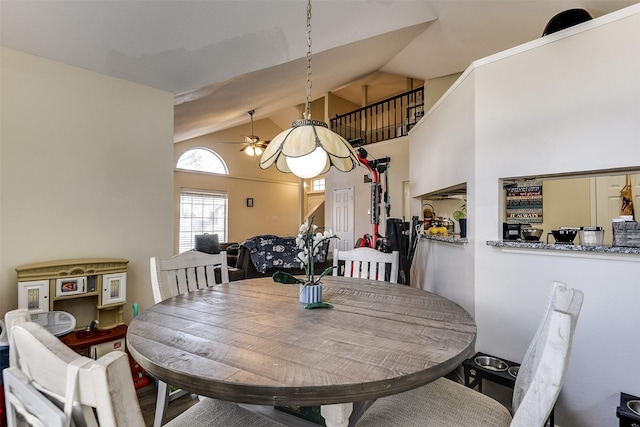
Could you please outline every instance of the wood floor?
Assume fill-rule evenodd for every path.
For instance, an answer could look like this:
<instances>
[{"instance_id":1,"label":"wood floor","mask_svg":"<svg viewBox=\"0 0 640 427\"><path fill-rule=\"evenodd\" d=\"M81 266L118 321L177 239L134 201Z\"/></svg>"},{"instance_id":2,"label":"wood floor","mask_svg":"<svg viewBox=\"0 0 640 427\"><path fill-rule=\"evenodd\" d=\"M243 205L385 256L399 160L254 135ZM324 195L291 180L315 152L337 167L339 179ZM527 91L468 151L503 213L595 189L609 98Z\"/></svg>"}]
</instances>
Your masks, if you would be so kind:
<instances>
[{"instance_id":1,"label":"wood floor","mask_svg":"<svg viewBox=\"0 0 640 427\"><path fill-rule=\"evenodd\" d=\"M143 417L147 427L153 426L154 414L155 414L156 394L157 391L155 383L153 380L150 384L137 390L137 394ZM184 411L197 402L197 398L193 398L187 394L170 402L167 411L164 421L164 424L168 422L179 414Z\"/></svg>"}]
</instances>

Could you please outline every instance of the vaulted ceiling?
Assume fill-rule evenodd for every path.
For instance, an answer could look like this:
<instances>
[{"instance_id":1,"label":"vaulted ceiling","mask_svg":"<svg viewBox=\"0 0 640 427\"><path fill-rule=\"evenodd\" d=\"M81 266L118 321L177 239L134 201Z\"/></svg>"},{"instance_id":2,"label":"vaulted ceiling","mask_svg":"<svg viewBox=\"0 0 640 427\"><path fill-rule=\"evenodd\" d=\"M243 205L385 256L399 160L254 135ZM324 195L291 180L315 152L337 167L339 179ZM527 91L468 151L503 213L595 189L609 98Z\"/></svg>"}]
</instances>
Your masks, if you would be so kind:
<instances>
[{"instance_id":1,"label":"vaulted ceiling","mask_svg":"<svg viewBox=\"0 0 640 427\"><path fill-rule=\"evenodd\" d=\"M128 0L0 0L0 42L4 46L90 70L172 92L175 99L175 142L249 122L247 111L255 109L255 120L269 117L285 128L298 117L297 105L304 102L306 70L306 2L302 0L182 0L150 1ZM638 2L617 0L314 0L312 7L312 95L316 96L343 88L342 95L348 97L354 93L344 89L355 82L365 81L370 85L381 84L380 92L398 93L392 81L373 77L392 74L425 80L463 71L475 60L540 37L548 21L559 12L574 8L585 8L595 18Z\"/></svg>"}]
</instances>

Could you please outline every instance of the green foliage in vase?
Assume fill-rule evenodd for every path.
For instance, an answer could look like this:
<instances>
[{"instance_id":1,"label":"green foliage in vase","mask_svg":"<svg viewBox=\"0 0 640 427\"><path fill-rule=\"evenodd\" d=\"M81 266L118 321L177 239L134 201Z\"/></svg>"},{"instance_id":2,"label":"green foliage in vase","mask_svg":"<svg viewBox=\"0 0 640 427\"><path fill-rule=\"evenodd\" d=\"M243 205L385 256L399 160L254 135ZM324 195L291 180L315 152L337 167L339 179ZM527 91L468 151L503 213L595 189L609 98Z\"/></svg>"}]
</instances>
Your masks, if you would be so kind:
<instances>
[{"instance_id":1,"label":"green foliage in vase","mask_svg":"<svg viewBox=\"0 0 640 427\"><path fill-rule=\"evenodd\" d=\"M466 217L466 204L465 204L461 206L460 210L455 211L453 214L453 219L457 221L458 221L461 219L465 219Z\"/></svg>"}]
</instances>

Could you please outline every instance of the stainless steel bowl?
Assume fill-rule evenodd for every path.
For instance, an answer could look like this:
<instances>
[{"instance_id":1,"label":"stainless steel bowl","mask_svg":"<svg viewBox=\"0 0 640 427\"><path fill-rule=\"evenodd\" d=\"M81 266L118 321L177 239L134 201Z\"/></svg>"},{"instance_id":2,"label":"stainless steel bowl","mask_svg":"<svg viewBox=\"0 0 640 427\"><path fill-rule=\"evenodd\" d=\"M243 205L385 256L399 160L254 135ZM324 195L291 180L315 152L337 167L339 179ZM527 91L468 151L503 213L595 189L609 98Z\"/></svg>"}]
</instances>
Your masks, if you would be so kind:
<instances>
[{"instance_id":1,"label":"stainless steel bowl","mask_svg":"<svg viewBox=\"0 0 640 427\"><path fill-rule=\"evenodd\" d=\"M477 356L474 360L477 365L485 369L496 371L505 371L508 367L507 363L497 358L489 356Z\"/></svg>"},{"instance_id":2,"label":"stainless steel bowl","mask_svg":"<svg viewBox=\"0 0 640 427\"><path fill-rule=\"evenodd\" d=\"M627 405L628 409L632 411L635 414L639 416L640 416L640 400L629 400L627 403Z\"/></svg>"},{"instance_id":3,"label":"stainless steel bowl","mask_svg":"<svg viewBox=\"0 0 640 427\"><path fill-rule=\"evenodd\" d=\"M520 366L513 366L509 368L508 367L508 372L512 377L516 378L518 374Z\"/></svg>"},{"instance_id":4,"label":"stainless steel bowl","mask_svg":"<svg viewBox=\"0 0 640 427\"><path fill-rule=\"evenodd\" d=\"M521 237L523 240L530 241L539 241L539 240L543 233L543 229L535 228L522 228L521 231Z\"/></svg>"}]
</instances>

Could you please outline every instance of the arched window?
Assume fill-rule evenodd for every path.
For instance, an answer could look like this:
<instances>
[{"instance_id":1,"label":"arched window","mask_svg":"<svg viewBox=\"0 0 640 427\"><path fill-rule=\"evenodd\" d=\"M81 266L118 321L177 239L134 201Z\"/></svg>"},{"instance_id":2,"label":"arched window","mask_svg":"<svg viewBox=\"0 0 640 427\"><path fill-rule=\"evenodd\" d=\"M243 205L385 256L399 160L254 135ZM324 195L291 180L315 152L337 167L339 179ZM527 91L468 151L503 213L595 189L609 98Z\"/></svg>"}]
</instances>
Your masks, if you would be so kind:
<instances>
[{"instance_id":1,"label":"arched window","mask_svg":"<svg viewBox=\"0 0 640 427\"><path fill-rule=\"evenodd\" d=\"M176 168L190 170L228 175L227 166L221 157L213 151L206 148L193 148L182 154L178 160Z\"/></svg>"}]
</instances>

